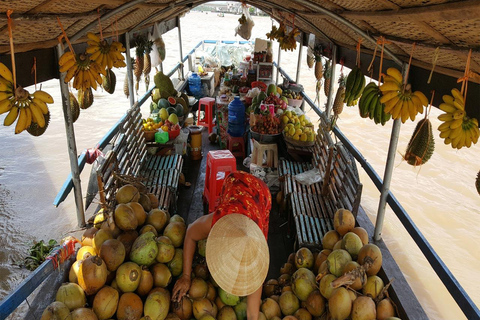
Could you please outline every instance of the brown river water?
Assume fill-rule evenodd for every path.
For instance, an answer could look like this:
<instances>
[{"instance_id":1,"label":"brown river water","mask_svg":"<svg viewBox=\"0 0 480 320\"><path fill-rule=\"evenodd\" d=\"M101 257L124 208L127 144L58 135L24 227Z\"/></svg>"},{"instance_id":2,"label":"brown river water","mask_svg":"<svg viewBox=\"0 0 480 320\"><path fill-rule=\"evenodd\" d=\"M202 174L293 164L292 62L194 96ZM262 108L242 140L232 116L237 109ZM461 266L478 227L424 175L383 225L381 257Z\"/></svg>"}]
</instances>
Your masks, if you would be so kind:
<instances>
[{"instance_id":1,"label":"brown river water","mask_svg":"<svg viewBox=\"0 0 480 320\"><path fill-rule=\"evenodd\" d=\"M0 159L0 297L4 297L30 273L15 266L34 240L60 239L69 232L78 228L73 193L57 209L51 204L70 171L64 122L58 80L51 80L42 84L42 88L54 97L55 103L50 106L51 118L49 127L42 137L33 137L25 132L15 136L13 127L0 126L1 149ZM480 288L477 283L480 276L480 250L478 244L480 240L480 198L474 187L475 177L479 169L479 145L456 151L445 145L435 129L435 153L426 165L415 169L402 160L401 155L405 150L416 123L408 121L401 129L391 187L392 191L426 238L476 304L480 306ZM466 319L430 266L392 211L387 208L383 238L430 319ZM122 94L126 68L114 70L117 76L117 89L113 95L97 89L93 106L83 111L74 126L78 153L94 146L128 109L130 101ZM359 118L357 107L345 108L337 124L379 174L383 178L392 120L383 127L368 119ZM221 40L243 40L234 33L239 16L227 15L219 17L212 13L191 12L181 19L183 50L184 55L202 39ZM379 198L379 192L359 165L360 179L364 186L362 204L370 219L375 222ZM163 35L167 53L164 70L171 70L179 60L178 28ZM313 98L315 87L313 72L306 65L306 50L303 50L299 83L303 85L308 95ZM291 77L295 78L299 49L293 52L281 52L281 65ZM271 30L272 20L268 17L256 17L251 39L259 38L266 39L265 34ZM86 192L91 167L87 164L81 176L83 196ZM438 110L433 109L430 117L434 128L439 127ZM149 112L147 102L141 110L146 117ZM315 123L317 116L312 110L307 113ZM140 94L145 93L145 84L140 83ZM322 94L320 104L322 108L327 99ZM278 53L278 46L274 43L274 59Z\"/></svg>"}]
</instances>

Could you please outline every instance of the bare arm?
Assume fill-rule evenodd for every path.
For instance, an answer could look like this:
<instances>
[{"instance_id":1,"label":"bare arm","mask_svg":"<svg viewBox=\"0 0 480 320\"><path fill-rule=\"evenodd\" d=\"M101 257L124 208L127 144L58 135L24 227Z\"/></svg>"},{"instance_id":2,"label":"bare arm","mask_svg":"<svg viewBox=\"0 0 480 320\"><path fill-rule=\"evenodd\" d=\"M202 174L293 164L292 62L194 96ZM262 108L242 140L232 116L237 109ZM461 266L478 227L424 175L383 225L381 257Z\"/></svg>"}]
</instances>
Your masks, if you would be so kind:
<instances>
[{"instance_id":1,"label":"bare arm","mask_svg":"<svg viewBox=\"0 0 480 320\"><path fill-rule=\"evenodd\" d=\"M261 302L262 286L260 286L258 290L248 296L247 297L247 320L258 320Z\"/></svg>"},{"instance_id":2,"label":"bare arm","mask_svg":"<svg viewBox=\"0 0 480 320\"><path fill-rule=\"evenodd\" d=\"M184 240L183 255L183 273L181 278L179 278L175 284L172 295L172 301L180 301L185 294L186 294L190 287L193 257L196 249L196 242L203 239L206 239L211 229L212 219L212 213L199 218L188 227Z\"/></svg>"}]
</instances>

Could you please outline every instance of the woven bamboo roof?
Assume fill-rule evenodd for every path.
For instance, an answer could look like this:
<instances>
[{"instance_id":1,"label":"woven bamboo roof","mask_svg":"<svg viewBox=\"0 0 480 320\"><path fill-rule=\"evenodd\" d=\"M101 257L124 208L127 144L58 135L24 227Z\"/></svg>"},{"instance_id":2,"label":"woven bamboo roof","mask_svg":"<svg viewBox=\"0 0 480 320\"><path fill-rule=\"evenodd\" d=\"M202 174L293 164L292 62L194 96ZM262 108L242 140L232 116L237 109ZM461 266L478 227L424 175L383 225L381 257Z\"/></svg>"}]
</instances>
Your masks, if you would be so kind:
<instances>
[{"instance_id":1,"label":"woven bamboo roof","mask_svg":"<svg viewBox=\"0 0 480 320\"><path fill-rule=\"evenodd\" d=\"M407 63L414 41L417 45L413 57L412 65L425 71L431 69L435 50L439 48L435 71L454 80L463 76L469 50L473 50L470 68L472 72L470 80L480 84L480 1L473 0L297 0L257 0L245 2L261 9L279 21L284 21L288 24L294 23L302 32L316 34L317 41L338 45L341 56L350 51L354 52L358 41L362 38L362 54L371 55L375 48L375 41L383 35L390 43L385 47L401 60ZM61 33L57 20L59 18L68 36L78 42L85 41L85 32L90 31L98 33L98 17L102 18L101 24L104 32L108 35L117 32L121 35L128 31L145 29L155 23L172 19L207 1L197 0L170 1L165 0L7 0L0 3L0 60L4 61L9 52L9 43L6 11L13 10L12 16L14 23L13 35L16 53L42 49L55 48ZM476 93L478 102L480 93Z\"/></svg>"}]
</instances>

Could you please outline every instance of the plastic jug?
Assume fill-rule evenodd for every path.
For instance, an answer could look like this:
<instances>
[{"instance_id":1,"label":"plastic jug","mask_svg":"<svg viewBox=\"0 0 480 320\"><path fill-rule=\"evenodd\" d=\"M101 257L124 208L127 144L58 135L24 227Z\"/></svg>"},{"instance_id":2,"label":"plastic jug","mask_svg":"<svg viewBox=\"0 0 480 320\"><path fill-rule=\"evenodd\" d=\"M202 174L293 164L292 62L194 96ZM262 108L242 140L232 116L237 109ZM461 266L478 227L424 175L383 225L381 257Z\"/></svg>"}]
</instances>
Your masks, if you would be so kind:
<instances>
[{"instance_id":1,"label":"plastic jug","mask_svg":"<svg viewBox=\"0 0 480 320\"><path fill-rule=\"evenodd\" d=\"M241 101L239 96L236 96L233 101L229 103L228 108L228 132L231 136L236 137L240 137L244 135L245 129L245 106Z\"/></svg>"},{"instance_id":2,"label":"plastic jug","mask_svg":"<svg viewBox=\"0 0 480 320\"><path fill-rule=\"evenodd\" d=\"M201 79L198 75L198 74L194 72L189 76L188 81L188 89L191 95L195 96L195 98L200 99L202 96L202 88Z\"/></svg>"}]
</instances>

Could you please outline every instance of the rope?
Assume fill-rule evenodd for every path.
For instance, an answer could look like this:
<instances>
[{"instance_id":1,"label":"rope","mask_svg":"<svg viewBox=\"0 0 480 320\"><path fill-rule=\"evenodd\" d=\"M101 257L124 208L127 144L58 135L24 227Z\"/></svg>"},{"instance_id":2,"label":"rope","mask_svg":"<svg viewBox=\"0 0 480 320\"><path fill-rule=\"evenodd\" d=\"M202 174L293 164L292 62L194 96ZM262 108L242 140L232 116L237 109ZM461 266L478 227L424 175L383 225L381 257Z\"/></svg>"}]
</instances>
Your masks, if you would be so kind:
<instances>
[{"instance_id":1,"label":"rope","mask_svg":"<svg viewBox=\"0 0 480 320\"><path fill-rule=\"evenodd\" d=\"M361 45L363 41L363 38L359 38L359 39L356 46L356 64L359 69L360 67L360 61L361 49Z\"/></svg>"},{"instance_id":2,"label":"rope","mask_svg":"<svg viewBox=\"0 0 480 320\"><path fill-rule=\"evenodd\" d=\"M427 84L430 84L433 73L436 66L437 60L438 60L439 52L440 47L437 47L434 52L434 54L432 60L432 68L429 77L427 81Z\"/></svg>"},{"instance_id":3,"label":"rope","mask_svg":"<svg viewBox=\"0 0 480 320\"><path fill-rule=\"evenodd\" d=\"M377 41L380 46L381 44L381 48L380 63L379 74L378 81L380 82L381 77L382 73L383 66L383 62L384 48L385 44L389 44L392 42L387 41L385 37L382 36L381 35Z\"/></svg>"},{"instance_id":4,"label":"rope","mask_svg":"<svg viewBox=\"0 0 480 320\"><path fill-rule=\"evenodd\" d=\"M53 250L52 253L44 260L51 260L53 264L54 269L57 269L59 266L61 264L69 258L75 251L75 244L80 242L77 239L73 238L72 239L67 241L62 245Z\"/></svg>"},{"instance_id":5,"label":"rope","mask_svg":"<svg viewBox=\"0 0 480 320\"><path fill-rule=\"evenodd\" d=\"M471 59L472 49L470 49L469 52L467 59L464 75L464 76L458 79L457 82L457 83L462 82L461 93L463 95L464 99L464 103L466 106L466 100L468 85L468 80L473 74L470 70L470 65Z\"/></svg>"},{"instance_id":6,"label":"rope","mask_svg":"<svg viewBox=\"0 0 480 320\"><path fill-rule=\"evenodd\" d=\"M34 74L34 80L35 86L35 90L37 90L37 74L36 61L36 57L32 58L34 59L33 65L31 71L32 74Z\"/></svg>"},{"instance_id":7,"label":"rope","mask_svg":"<svg viewBox=\"0 0 480 320\"><path fill-rule=\"evenodd\" d=\"M411 64L413 56L414 51L416 46L416 42L414 42L412 46L412 48L411 52L407 69L405 75L404 79L404 83L403 92L404 92L406 87L409 73L409 71Z\"/></svg>"},{"instance_id":8,"label":"rope","mask_svg":"<svg viewBox=\"0 0 480 320\"><path fill-rule=\"evenodd\" d=\"M11 15L13 12L14 11L9 9L7 12L8 24L9 38L11 54L12 69L14 84L13 82L14 86L13 89L15 90L17 86L16 85L16 74L15 59L14 54L15 56L14 50L13 39L12 26L12 22Z\"/></svg>"},{"instance_id":9,"label":"rope","mask_svg":"<svg viewBox=\"0 0 480 320\"><path fill-rule=\"evenodd\" d=\"M64 38L67 43L68 46L71 52L75 54L75 50L74 52L73 47L70 42L62 24L59 18L57 16L57 21L62 31L62 35L58 37L58 41L59 41L61 45L62 42L60 41Z\"/></svg>"}]
</instances>

